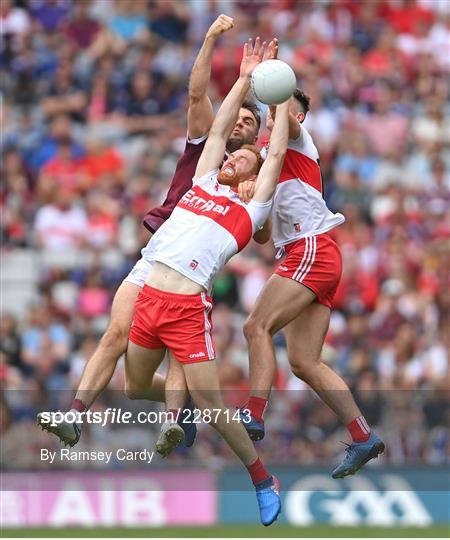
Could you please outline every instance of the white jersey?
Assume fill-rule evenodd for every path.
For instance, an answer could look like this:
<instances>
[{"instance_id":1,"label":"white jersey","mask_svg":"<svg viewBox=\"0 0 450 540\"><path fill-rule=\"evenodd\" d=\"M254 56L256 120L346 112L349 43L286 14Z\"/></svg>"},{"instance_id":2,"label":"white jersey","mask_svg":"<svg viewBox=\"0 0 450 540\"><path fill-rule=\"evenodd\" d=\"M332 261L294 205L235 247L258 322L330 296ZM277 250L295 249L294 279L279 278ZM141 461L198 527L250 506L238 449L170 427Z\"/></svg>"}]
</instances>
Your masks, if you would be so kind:
<instances>
[{"instance_id":1,"label":"white jersey","mask_svg":"<svg viewBox=\"0 0 450 540\"><path fill-rule=\"evenodd\" d=\"M319 155L310 135L302 125L299 138L295 140L289 139L288 148L274 197L274 201L272 213L273 229L272 234L275 246L279 248L301 238L317 235L328 231L343 223L345 219L343 215L339 213L334 214L328 208L323 198L323 190L321 174L319 164ZM264 151L267 153L267 146Z\"/></svg>"},{"instance_id":2,"label":"white jersey","mask_svg":"<svg viewBox=\"0 0 450 540\"><path fill-rule=\"evenodd\" d=\"M247 204L241 202L237 194L228 186L222 185L217 181L218 170L216 169L197 179L193 178L193 186L180 200L170 217L157 231L142 252L143 258L150 262L157 261L170 267L208 290L210 289L214 277L233 255L244 248L257 230L261 229L270 214L272 202L260 203L253 201Z\"/></svg>"}]
</instances>

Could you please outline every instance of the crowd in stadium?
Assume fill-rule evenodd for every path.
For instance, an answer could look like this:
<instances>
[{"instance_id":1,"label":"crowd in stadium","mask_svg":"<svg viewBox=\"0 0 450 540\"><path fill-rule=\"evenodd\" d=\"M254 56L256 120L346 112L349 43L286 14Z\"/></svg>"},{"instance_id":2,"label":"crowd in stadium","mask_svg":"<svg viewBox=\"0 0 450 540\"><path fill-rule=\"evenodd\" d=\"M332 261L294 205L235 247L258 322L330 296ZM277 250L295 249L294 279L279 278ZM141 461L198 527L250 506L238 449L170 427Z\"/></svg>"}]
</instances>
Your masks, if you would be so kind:
<instances>
[{"instance_id":1,"label":"crowd in stadium","mask_svg":"<svg viewBox=\"0 0 450 540\"><path fill-rule=\"evenodd\" d=\"M75 389L85 364L107 324L111 298L149 238L141 222L145 213L164 199L185 140L188 78L192 64L207 28L219 13L228 13L236 23L215 48L210 95L217 107L238 76L243 42L250 36L279 37L279 57L295 68L299 86L311 96L311 109L304 123L317 144L328 206L346 215L346 222L332 232L343 252L344 269L322 357L347 379L369 423L377 427L387 445L384 461L442 463L450 456L450 247L450 95L449 80L450 8L445 0L314 1L310 0L2 0L0 7L0 89L2 102L1 221L2 257L26 252L34 268L32 284L2 277L2 287L8 287L0 322L0 374L3 388L10 391L2 401L3 461L16 467L36 465L32 452L16 452L16 448L57 444L46 432L27 439L36 414L48 400L48 392ZM282 334L275 337L279 368L267 416L267 437L260 447L266 461L311 464L333 460L345 434L332 412L289 372ZM214 288L214 332L222 385L232 406L241 404L247 392L248 354L241 328L261 288L277 264L272 243L262 246L252 243L219 275ZM171 460L220 464L231 454L212 430L202 430L202 441L187 453L177 452ZM84 434L79 445L105 444L105 437L118 438L120 433L91 430ZM156 433L155 429L133 431L136 444L149 445ZM109 388L123 390L123 368L121 363ZM26 306L13 302L25 288L32 290ZM93 408L105 408L107 393ZM263 126L259 142L268 137Z\"/></svg>"}]
</instances>

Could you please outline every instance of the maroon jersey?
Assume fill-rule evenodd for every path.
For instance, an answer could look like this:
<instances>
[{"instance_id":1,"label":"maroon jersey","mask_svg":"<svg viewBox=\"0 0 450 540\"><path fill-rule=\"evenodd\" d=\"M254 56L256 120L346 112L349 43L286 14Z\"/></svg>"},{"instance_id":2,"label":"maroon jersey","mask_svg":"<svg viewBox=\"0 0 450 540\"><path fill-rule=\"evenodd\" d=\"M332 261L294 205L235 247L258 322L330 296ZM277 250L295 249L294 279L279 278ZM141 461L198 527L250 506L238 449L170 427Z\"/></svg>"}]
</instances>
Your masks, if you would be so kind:
<instances>
[{"instance_id":1,"label":"maroon jersey","mask_svg":"<svg viewBox=\"0 0 450 540\"><path fill-rule=\"evenodd\" d=\"M149 211L144 218L143 223L146 228L154 234L158 229L170 216L176 205L187 191L192 188L192 182L199 159L204 148L207 137L206 136L192 141L187 140L184 152L179 160L167 195L163 204Z\"/></svg>"}]
</instances>

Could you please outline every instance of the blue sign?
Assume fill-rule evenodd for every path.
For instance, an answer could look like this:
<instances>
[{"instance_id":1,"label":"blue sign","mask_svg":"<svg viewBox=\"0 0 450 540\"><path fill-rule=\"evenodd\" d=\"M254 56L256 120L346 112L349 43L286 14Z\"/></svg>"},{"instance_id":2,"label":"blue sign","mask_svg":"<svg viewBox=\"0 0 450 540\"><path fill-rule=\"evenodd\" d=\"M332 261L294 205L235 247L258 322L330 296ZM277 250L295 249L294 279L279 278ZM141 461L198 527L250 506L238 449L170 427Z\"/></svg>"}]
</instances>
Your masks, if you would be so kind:
<instances>
[{"instance_id":1,"label":"blue sign","mask_svg":"<svg viewBox=\"0 0 450 540\"><path fill-rule=\"evenodd\" d=\"M377 468L358 473L358 475L341 480L333 480L324 469L310 469L286 468L271 471L280 479L282 492L282 513L280 520L295 526L306 526L318 523L326 523L343 526L401 526L424 527L434 524L450 523L450 469L446 467L424 467L422 468ZM234 469L222 474L219 480L220 498L220 518L226 523L251 523L258 520L258 511L254 491L249 490L248 478L241 469Z\"/></svg>"}]
</instances>

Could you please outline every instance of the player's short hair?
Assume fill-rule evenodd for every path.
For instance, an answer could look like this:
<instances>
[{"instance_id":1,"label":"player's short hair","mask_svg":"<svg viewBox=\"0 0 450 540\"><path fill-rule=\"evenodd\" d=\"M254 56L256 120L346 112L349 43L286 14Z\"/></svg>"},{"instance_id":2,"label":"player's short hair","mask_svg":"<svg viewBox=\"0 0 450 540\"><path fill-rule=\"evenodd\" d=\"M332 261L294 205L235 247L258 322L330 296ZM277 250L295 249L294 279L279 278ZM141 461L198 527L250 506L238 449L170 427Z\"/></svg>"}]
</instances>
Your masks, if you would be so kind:
<instances>
[{"instance_id":1,"label":"player's short hair","mask_svg":"<svg viewBox=\"0 0 450 540\"><path fill-rule=\"evenodd\" d=\"M257 127L257 131L258 133L261 125L261 118L258 106L253 102L249 100L245 100L242 104L242 106L241 107L246 109L250 111L254 117L256 121Z\"/></svg>"},{"instance_id":2,"label":"player's short hair","mask_svg":"<svg viewBox=\"0 0 450 540\"><path fill-rule=\"evenodd\" d=\"M248 150L252 152L255 156L257 161L256 160L255 170L254 174L258 174L264 162L263 158L261 156L260 152L256 146L248 144L245 144L239 149L244 150Z\"/></svg>"},{"instance_id":3,"label":"player's short hair","mask_svg":"<svg viewBox=\"0 0 450 540\"><path fill-rule=\"evenodd\" d=\"M304 92L298 88L294 92L293 96L298 103L300 104L305 115L305 117L307 113L310 109L310 102L311 98Z\"/></svg>"}]
</instances>

